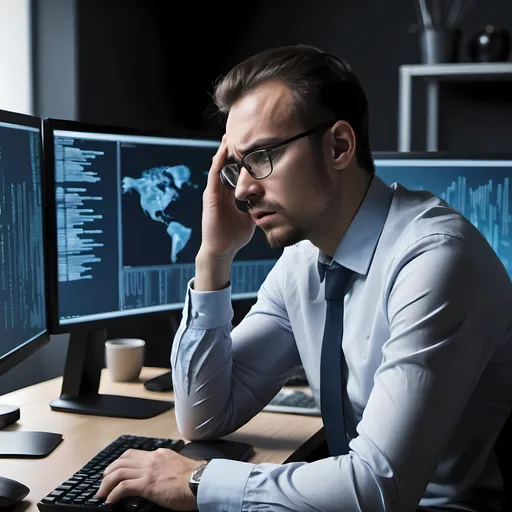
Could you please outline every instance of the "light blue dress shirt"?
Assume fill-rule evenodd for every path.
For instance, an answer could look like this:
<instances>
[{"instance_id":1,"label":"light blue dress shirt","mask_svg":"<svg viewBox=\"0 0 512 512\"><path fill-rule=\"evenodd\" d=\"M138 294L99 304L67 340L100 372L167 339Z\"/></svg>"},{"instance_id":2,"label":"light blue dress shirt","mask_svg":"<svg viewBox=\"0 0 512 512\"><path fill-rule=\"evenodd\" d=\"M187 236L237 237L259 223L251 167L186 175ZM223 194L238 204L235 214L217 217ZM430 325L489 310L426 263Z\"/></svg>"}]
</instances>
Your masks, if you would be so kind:
<instances>
[{"instance_id":1,"label":"light blue dress shirt","mask_svg":"<svg viewBox=\"0 0 512 512\"><path fill-rule=\"evenodd\" d=\"M391 512L414 511L418 505L427 510L497 510L503 484L492 447L512 407L512 284L508 274L486 240L470 222L426 191L410 191L396 183L390 188L375 176L364 200L335 253L334 260L357 273L345 299L343 348L348 366L346 419L351 453L310 463L258 464L214 459L206 468L198 492L199 511L254 511ZM302 362L314 396L320 404L320 359L326 304L316 264L328 259L307 240L287 249L267 277L249 314L233 330L230 288L212 292L195 292L191 280L181 323L171 353L176 404L175 409L179 431L188 439L214 438L230 434L263 409Z\"/></svg>"}]
</instances>

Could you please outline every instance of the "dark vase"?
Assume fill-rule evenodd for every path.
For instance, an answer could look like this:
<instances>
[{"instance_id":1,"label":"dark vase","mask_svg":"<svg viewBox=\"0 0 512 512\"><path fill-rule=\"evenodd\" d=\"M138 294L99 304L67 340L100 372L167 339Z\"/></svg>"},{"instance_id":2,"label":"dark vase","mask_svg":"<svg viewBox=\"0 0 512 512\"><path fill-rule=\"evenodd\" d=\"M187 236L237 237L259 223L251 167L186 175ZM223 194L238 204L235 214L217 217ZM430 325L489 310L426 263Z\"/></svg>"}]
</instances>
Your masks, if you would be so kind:
<instances>
[{"instance_id":1,"label":"dark vase","mask_svg":"<svg viewBox=\"0 0 512 512\"><path fill-rule=\"evenodd\" d=\"M468 51L471 61L476 62L500 62L508 60L510 51L510 35L507 30L489 25L483 30L478 32L469 40Z\"/></svg>"}]
</instances>

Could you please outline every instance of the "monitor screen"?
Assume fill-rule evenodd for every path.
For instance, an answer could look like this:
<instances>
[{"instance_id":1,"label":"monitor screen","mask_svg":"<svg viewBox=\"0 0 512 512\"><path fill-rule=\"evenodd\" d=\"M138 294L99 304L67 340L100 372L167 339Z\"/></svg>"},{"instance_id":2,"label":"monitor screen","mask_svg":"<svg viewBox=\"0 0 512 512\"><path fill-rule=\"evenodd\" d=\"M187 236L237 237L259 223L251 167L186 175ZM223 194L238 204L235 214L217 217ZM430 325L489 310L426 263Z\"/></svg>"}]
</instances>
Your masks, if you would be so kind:
<instances>
[{"instance_id":1,"label":"monitor screen","mask_svg":"<svg viewBox=\"0 0 512 512\"><path fill-rule=\"evenodd\" d=\"M381 156L375 155L376 174L388 184L396 182L409 189L426 190L445 200L451 207L459 211L480 230L499 257L512 279L512 212L511 208L512 192L512 157L494 156L465 157L441 153L429 155L409 155L405 154Z\"/></svg>"},{"instance_id":2,"label":"monitor screen","mask_svg":"<svg viewBox=\"0 0 512 512\"><path fill-rule=\"evenodd\" d=\"M58 284L56 290L57 321L59 326L107 320L131 315L183 308L188 281L194 276L196 255L201 242L202 197L212 159L219 145L219 141L182 138L172 138L125 133L57 120L46 120L45 146L51 154L48 163L53 168L56 222L55 251ZM233 265L231 276L233 299L254 298L260 286L281 253L268 247L263 233L258 229L254 239L239 252Z\"/></svg>"},{"instance_id":3,"label":"monitor screen","mask_svg":"<svg viewBox=\"0 0 512 512\"><path fill-rule=\"evenodd\" d=\"M43 242L43 215L41 181L41 123L40 119L4 111L0 111L0 375L29 355L47 338L43 336L46 332L45 277Z\"/></svg>"}]
</instances>

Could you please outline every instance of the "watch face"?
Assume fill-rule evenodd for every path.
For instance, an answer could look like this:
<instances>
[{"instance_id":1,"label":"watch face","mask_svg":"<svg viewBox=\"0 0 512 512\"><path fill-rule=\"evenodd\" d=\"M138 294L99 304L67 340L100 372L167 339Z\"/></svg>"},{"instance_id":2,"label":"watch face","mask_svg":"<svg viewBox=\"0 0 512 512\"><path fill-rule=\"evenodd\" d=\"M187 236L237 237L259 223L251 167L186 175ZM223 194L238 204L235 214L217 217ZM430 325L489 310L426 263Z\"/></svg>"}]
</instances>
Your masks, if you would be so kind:
<instances>
[{"instance_id":1,"label":"watch face","mask_svg":"<svg viewBox=\"0 0 512 512\"><path fill-rule=\"evenodd\" d=\"M189 480L189 486L193 494L197 497L197 492L201 477L208 463L205 463L195 469L192 473Z\"/></svg>"},{"instance_id":2,"label":"watch face","mask_svg":"<svg viewBox=\"0 0 512 512\"><path fill-rule=\"evenodd\" d=\"M194 470L192 474L192 480L197 482L198 484L200 480L203 473L205 469L207 464L203 464Z\"/></svg>"}]
</instances>

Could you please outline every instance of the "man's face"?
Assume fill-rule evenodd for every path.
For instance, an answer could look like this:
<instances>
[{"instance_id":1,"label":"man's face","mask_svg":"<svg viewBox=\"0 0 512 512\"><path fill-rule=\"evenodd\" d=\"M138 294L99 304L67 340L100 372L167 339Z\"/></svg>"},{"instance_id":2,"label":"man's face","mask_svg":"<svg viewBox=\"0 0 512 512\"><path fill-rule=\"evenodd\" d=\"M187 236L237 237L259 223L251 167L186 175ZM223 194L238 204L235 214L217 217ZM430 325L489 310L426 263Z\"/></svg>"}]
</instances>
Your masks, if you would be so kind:
<instances>
[{"instance_id":1,"label":"man's face","mask_svg":"<svg viewBox=\"0 0 512 512\"><path fill-rule=\"evenodd\" d=\"M311 138L305 137L284 146L275 153L271 153L273 171L271 175L261 180L256 180L242 167L235 192L236 198L248 202L252 219L265 233L271 247L285 247L311 237L315 229L326 215L327 210L333 199L329 192L329 175L325 168L321 150ZM301 133L312 127L303 125L296 116L290 114L291 97L288 88L280 82L269 82L252 91L235 103L229 113L226 129L228 156L239 162L250 150L265 148Z\"/></svg>"}]
</instances>

